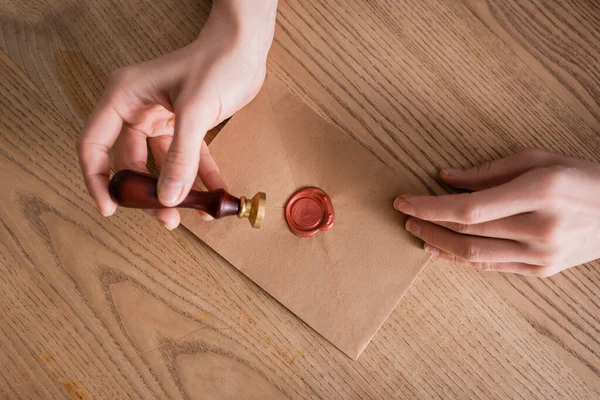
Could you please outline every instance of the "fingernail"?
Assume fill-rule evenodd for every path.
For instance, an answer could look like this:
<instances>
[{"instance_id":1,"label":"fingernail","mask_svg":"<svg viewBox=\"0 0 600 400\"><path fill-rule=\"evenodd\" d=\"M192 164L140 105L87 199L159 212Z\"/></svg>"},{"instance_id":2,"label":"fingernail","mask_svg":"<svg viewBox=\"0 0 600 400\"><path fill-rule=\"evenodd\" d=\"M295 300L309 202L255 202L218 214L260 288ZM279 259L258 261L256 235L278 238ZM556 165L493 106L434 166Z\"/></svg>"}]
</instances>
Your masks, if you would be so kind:
<instances>
[{"instance_id":1,"label":"fingernail","mask_svg":"<svg viewBox=\"0 0 600 400\"><path fill-rule=\"evenodd\" d=\"M161 220L158 221L166 228L166 229L170 231L176 228L178 225L169 224L168 222Z\"/></svg>"},{"instance_id":2,"label":"fingernail","mask_svg":"<svg viewBox=\"0 0 600 400\"><path fill-rule=\"evenodd\" d=\"M450 168L452 169L445 169L440 172L440 175L443 177L450 177L459 173L462 172L460 169L456 169Z\"/></svg>"},{"instance_id":3,"label":"fingernail","mask_svg":"<svg viewBox=\"0 0 600 400\"><path fill-rule=\"evenodd\" d=\"M99 205L99 210L101 214L105 217L108 217L112 215L116 212L116 206L108 206L100 207Z\"/></svg>"},{"instance_id":4,"label":"fingernail","mask_svg":"<svg viewBox=\"0 0 600 400\"><path fill-rule=\"evenodd\" d=\"M430 244L424 244L424 251L435 256L439 256L440 253L438 249L429 245Z\"/></svg>"},{"instance_id":5,"label":"fingernail","mask_svg":"<svg viewBox=\"0 0 600 400\"><path fill-rule=\"evenodd\" d=\"M173 178L168 177L164 178L159 187L158 194L160 200L163 204L168 205L174 205L177 201L181 193L183 188L183 184L180 180Z\"/></svg>"},{"instance_id":6,"label":"fingernail","mask_svg":"<svg viewBox=\"0 0 600 400\"><path fill-rule=\"evenodd\" d=\"M202 218L206 221L212 221L214 218L211 216L205 213L201 213Z\"/></svg>"},{"instance_id":7,"label":"fingernail","mask_svg":"<svg viewBox=\"0 0 600 400\"><path fill-rule=\"evenodd\" d=\"M406 222L405 226L406 230L416 236L420 235L421 228L421 224L416 220L412 218L409 218Z\"/></svg>"},{"instance_id":8,"label":"fingernail","mask_svg":"<svg viewBox=\"0 0 600 400\"><path fill-rule=\"evenodd\" d=\"M415 212L414 208L406 199L402 197L399 197L395 199L394 204L394 208L406 214L408 214L413 215Z\"/></svg>"}]
</instances>

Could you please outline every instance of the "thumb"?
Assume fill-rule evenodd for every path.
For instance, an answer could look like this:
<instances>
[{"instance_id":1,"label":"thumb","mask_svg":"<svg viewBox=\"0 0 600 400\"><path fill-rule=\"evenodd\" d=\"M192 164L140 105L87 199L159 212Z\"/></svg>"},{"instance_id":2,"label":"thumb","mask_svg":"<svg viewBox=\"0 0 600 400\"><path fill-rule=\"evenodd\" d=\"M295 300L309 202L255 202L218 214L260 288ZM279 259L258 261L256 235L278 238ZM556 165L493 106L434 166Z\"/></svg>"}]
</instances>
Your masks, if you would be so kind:
<instances>
[{"instance_id":1,"label":"thumb","mask_svg":"<svg viewBox=\"0 0 600 400\"><path fill-rule=\"evenodd\" d=\"M158 184L158 196L161 203L166 206L173 207L179 204L188 194L196 178L198 169L200 150L202 142L207 130L201 118L201 114L191 110L186 110L180 113L176 113L174 136L165 157L160 173Z\"/></svg>"},{"instance_id":2,"label":"thumb","mask_svg":"<svg viewBox=\"0 0 600 400\"><path fill-rule=\"evenodd\" d=\"M442 170L439 177L445 182L455 187L470 190L482 190L501 185L510 181L530 170L534 168L539 168L554 165L560 162L560 157L556 154L544 150L533 148L527 148L504 158L492 161L488 161L474 167L465 170L451 169Z\"/></svg>"}]
</instances>

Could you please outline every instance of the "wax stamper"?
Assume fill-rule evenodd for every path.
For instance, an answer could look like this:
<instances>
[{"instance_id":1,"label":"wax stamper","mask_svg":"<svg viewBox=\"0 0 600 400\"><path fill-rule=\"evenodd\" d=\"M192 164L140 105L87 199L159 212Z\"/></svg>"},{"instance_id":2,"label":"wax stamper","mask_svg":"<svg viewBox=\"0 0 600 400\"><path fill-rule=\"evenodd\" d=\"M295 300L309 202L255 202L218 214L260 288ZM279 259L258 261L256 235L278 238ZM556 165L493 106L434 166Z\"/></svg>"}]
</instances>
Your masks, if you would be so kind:
<instances>
[{"instance_id":1,"label":"wax stamper","mask_svg":"<svg viewBox=\"0 0 600 400\"><path fill-rule=\"evenodd\" d=\"M303 237L308 237L313 235L319 231L325 231L331 228L335 219L333 207L330 197L321 189L314 187L301 188L288 199L285 209L285 218L290 229L296 236Z\"/></svg>"},{"instance_id":2,"label":"wax stamper","mask_svg":"<svg viewBox=\"0 0 600 400\"><path fill-rule=\"evenodd\" d=\"M260 192L250 199L243 196L239 198L233 196L223 189L219 189L211 191L205 191L191 190L188 195L177 207L182 208L191 208L199 210L217 219L236 215L240 218L248 219L253 228L260 228L265 215L266 205L266 193ZM158 198L157 189L158 179L150 175L130 170L121 170L114 175L109 184L109 192L112 199L120 206L131 208L156 209L169 208L162 205Z\"/></svg>"}]
</instances>

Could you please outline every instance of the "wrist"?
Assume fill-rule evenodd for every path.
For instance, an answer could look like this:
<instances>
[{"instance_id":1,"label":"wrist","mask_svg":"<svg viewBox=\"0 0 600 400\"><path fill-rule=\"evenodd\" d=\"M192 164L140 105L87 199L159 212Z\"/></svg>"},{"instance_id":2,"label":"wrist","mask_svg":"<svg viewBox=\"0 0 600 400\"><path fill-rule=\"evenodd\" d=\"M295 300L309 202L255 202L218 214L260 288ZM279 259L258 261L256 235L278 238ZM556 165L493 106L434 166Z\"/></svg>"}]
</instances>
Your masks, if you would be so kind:
<instances>
[{"instance_id":1,"label":"wrist","mask_svg":"<svg viewBox=\"0 0 600 400\"><path fill-rule=\"evenodd\" d=\"M245 26L253 20L260 20L256 22L264 22L274 16L277 6L278 0L272 0L214 0L210 14L211 17L215 17L241 27Z\"/></svg>"},{"instance_id":2,"label":"wrist","mask_svg":"<svg viewBox=\"0 0 600 400\"><path fill-rule=\"evenodd\" d=\"M235 45L245 47L264 55L265 60L273 39L276 14L277 10L277 0L255 0L251 1L243 0L214 0L212 8L206 25L203 31L213 25L219 26L218 30L222 33L226 32Z\"/></svg>"}]
</instances>

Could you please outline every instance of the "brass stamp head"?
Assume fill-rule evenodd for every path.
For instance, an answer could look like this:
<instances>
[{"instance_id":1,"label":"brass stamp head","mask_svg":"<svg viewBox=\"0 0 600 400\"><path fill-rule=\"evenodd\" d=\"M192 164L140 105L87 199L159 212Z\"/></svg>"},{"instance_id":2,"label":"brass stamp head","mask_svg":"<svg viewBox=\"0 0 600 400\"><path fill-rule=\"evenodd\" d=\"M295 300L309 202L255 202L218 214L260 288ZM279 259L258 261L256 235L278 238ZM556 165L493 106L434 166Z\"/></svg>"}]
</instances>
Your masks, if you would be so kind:
<instances>
[{"instance_id":1,"label":"brass stamp head","mask_svg":"<svg viewBox=\"0 0 600 400\"><path fill-rule=\"evenodd\" d=\"M265 215L266 203L266 194L262 192L257 192L252 199L248 199L244 196L240 197L240 205L238 213L238 218L248 218L252 227L257 229L261 227Z\"/></svg>"}]
</instances>

